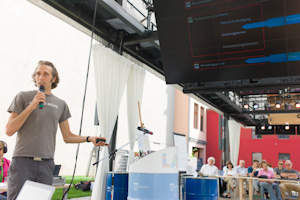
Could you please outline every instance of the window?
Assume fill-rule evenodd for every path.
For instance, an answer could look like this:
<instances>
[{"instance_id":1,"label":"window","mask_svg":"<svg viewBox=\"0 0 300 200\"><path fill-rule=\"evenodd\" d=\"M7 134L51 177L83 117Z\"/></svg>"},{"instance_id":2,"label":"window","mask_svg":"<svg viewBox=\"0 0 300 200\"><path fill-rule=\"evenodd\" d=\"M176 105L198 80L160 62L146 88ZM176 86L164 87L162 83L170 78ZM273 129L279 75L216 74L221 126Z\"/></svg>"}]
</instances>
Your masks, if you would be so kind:
<instances>
[{"instance_id":1,"label":"window","mask_svg":"<svg viewBox=\"0 0 300 200\"><path fill-rule=\"evenodd\" d=\"M278 135L278 139L289 139L289 135Z\"/></svg>"},{"instance_id":2,"label":"window","mask_svg":"<svg viewBox=\"0 0 300 200\"><path fill-rule=\"evenodd\" d=\"M192 126L196 129L198 129L198 122L199 112L198 109L199 111L198 107L199 108L198 104L194 103L194 126Z\"/></svg>"},{"instance_id":3,"label":"window","mask_svg":"<svg viewBox=\"0 0 300 200\"><path fill-rule=\"evenodd\" d=\"M288 153L279 153L278 155L279 159L277 160L290 160L290 154Z\"/></svg>"},{"instance_id":4,"label":"window","mask_svg":"<svg viewBox=\"0 0 300 200\"><path fill-rule=\"evenodd\" d=\"M262 139L262 135L256 135L255 128L252 128L252 139Z\"/></svg>"},{"instance_id":5,"label":"window","mask_svg":"<svg viewBox=\"0 0 300 200\"><path fill-rule=\"evenodd\" d=\"M205 108L201 107L200 118L200 131L203 131L204 117L204 109Z\"/></svg>"},{"instance_id":6,"label":"window","mask_svg":"<svg viewBox=\"0 0 300 200\"><path fill-rule=\"evenodd\" d=\"M262 160L262 153L254 152L252 154L252 162L254 160L258 160L260 163Z\"/></svg>"}]
</instances>

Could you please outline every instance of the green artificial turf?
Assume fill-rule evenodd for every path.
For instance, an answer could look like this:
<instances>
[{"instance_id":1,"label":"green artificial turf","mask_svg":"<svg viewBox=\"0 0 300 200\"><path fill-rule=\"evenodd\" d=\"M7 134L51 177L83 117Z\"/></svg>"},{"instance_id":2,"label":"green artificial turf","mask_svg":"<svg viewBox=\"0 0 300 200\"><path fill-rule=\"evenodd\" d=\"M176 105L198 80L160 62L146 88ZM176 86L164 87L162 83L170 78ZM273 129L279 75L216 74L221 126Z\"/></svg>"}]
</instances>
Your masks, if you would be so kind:
<instances>
[{"instance_id":1,"label":"green artificial turf","mask_svg":"<svg viewBox=\"0 0 300 200\"><path fill-rule=\"evenodd\" d=\"M73 198L88 196L91 196L91 191L87 191L77 190L75 189L73 184L81 183L79 182L82 181L93 181L95 180L89 177L81 176L75 176L72 185L74 187L71 187L68 193L68 199ZM61 200L63 195L63 189L56 189L54 194L53 195L52 200ZM70 184L72 176L62 176L66 178L66 183Z\"/></svg>"}]
</instances>

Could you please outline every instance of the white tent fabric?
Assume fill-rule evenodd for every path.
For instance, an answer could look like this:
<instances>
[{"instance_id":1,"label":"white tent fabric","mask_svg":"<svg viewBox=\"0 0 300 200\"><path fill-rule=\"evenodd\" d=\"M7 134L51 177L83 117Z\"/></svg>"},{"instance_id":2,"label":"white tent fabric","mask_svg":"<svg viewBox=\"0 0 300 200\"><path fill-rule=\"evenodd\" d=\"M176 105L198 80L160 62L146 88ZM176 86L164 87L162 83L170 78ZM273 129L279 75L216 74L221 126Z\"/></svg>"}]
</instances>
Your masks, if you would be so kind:
<instances>
[{"instance_id":1,"label":"white tent fabric","mask_svg":"<svg viewBox=\"0 0 300 200\"><path fill-rule=\"evenodd\" d=\"M132 62L114 52L110 49L100 44L93 45L93 53L95 73L96 90L97 100L98 115L101 133L101 136L105 137L109 144L111 137L114 127L119 110L121 100L131 67ZM105 186L106 174L109 169L109 163L108 159L104 159L99 165L98 167L92 194L91 199L94 200L105 199ZM108 155L108 147L103 147L100 156L100 160Z\"/></svg>"},{"instance_id":2,"label":"white tent fabric","mask_svg":"<svg viewBox=\"0 0 300 200\"><path fill-rule=\"evenodd\" d=\"M138 123L139 119L138 102L142 103L143 90L144 86L145 74L146 73L144 69L133 63L131 69L128 79L127 86L127 107L128 113L127 111L128 121L128 127L129 141L133 140L136 136ZM132 164L134 156L133 150L135 143L136 142L132 142L130 145L130 153L128 161L128 167Z\"/></svg>"},{"instance_id":3,"label":"white tent fabric","mask_svg":"<svg viewBox=\"0 0 300 200\"><path fill-rule=\"evenodd\" d=\"M236 165L237 167L239 152L240 143L241 125L234 120L230 120L228 121L229 133L229 137L230 155L231 161L235 167Z\"/></svg>"}]
</instances>

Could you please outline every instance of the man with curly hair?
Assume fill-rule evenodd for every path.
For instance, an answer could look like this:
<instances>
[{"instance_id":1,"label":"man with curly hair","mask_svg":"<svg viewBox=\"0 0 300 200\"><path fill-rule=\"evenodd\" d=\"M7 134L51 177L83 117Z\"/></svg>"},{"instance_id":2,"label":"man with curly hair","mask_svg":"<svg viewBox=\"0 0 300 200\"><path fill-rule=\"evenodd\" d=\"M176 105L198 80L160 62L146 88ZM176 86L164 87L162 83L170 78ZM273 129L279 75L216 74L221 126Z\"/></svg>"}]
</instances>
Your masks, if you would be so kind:
<instances>
[{"instance_id":1,"label":"man with curly hair","mask_svg":"<svg viewBox=\"0 0 300 200\"><path fill-rule=\"evenodd\" d=\"M17 196L26 180L29 180L45 184L52 185L53 179L53 172L55 165L53 161L54 157L56 138L57 127L59 125L63 138L66 143L74 143L91 142L96 146L104 146L106 143L101 141L96 144L96 139L106 139L99 137L88 137L76 135L71 132L68 121L71 116L66 102L52 94L52 89L56 88L60 80L55 66L50 61L39 61L37 66L32 76L34 82L36 87L40 88L40 90L24 91L18 93L8 109L10 116L6 126L6 135L11 136L17 132L17 138L12 160L8 173L8 200L14 200ZM42 107L44 109L38 109Z\"/></svg>"}]
</instances>

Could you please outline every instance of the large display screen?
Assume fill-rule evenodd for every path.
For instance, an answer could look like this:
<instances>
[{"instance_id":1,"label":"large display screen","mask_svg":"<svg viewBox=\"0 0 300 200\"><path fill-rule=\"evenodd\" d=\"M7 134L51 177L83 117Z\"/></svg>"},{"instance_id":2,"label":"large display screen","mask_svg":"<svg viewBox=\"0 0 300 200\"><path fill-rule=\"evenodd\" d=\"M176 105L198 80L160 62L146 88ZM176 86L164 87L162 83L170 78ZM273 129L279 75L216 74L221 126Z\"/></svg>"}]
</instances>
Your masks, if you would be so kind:
<instances>
[{"instance_id":1,"label":"large display screen","mask_svg":"<svg viewBox=\"0 0 300 200\"><path fill-rule=\"evenodd\" d=\"M154 4L158 29L163 65L167 83L186 83L233 80L274 77L291 76L300 75L300 0L154 0Z\"/></svg>"}]
</instances>

